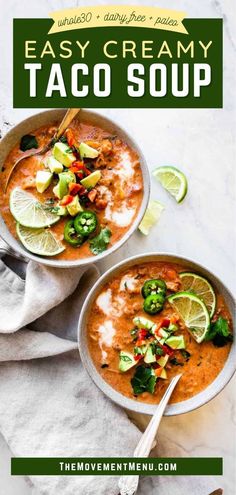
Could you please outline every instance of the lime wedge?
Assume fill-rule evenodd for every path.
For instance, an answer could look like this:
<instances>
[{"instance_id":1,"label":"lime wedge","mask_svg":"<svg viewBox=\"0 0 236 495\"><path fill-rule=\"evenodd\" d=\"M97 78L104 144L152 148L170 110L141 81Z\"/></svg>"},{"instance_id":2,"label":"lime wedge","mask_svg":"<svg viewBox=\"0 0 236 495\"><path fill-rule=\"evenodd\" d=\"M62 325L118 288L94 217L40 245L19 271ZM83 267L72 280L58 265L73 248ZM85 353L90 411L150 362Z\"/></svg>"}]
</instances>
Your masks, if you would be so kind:
<instances>
[{"instance_id":1,"label":"lime wedge","mask_svg":"<svg viewBox=\"0 0 236 495\"><path fill-rule=\"evenodd\" d=\"M144 235L148 235L151 227L156 224L159 220L161 214L164 209L164 207L159 201L151 200L149 204L142 220L138 228Z\"/></svg>"},{"instance_id":2,"label":"lime wedge","mask_svg":"<svg viewBox=\"0 0 236 495\"><path fill-rule=\"evenodd\" d=\"M14 218L22 225L26 227L36 228L40 228L47 227L57 222L61 218L55 214L50 211L31 194L22 189L17 187L18 188L13 189L10 196L10 210Z\"/></svg>"},{"instance_id":3,"label":"lime wedge","mask_svg":"<svg viewBox=\"0 0 236 495\"><path fill-rule=\"evenodd\" d=\"M210 283L204 278L200 276L193 273L188 272L184 272L179 274L181 281L183 291L187 291L194 292L199 298L203 300L208 310L211 318L215 312L216 302L216 298L215 293Z\"/></svg>"},{"instance_id":4,"label":"lime wedge","mask_svg":"<svg viewBox=\"0 0 236 495\"><path fill-rule=\"evenodd\" d=\"M25 227L17 223L16 229L18 237L27 250L35 254L43 256L54 256L62 252L65 248L55 237L50 230L42 228L40 229L34 229Z\"/></svg>"},{"instance_id":5,"label":"lime wedge","mask_svg":"<svg viewBox=\"0 0 236 495\"><path fill-rule=\"evenodd\" d=\"M161 166L163 167L156 168L153 172L154 177L158 180L165 189L175 198L178 203L182 202L187 193L188 186L186 176L181 172L177 168L169 166Z\"/></svg>"},{"instance_id":6,"label":"lime wedge","mask_svg":"<svg viewBox=\"0 0 236 495\"><path fill-rule=\"evenodd\" d=\"M201 343L204 339L208 330L210 323L210 317L206 306L200 298L193 294L189 292L180 292L175 294L168 297L168 301L174 308L178 313L189 331L197 343Z\"/></svg>"}]
</instances>

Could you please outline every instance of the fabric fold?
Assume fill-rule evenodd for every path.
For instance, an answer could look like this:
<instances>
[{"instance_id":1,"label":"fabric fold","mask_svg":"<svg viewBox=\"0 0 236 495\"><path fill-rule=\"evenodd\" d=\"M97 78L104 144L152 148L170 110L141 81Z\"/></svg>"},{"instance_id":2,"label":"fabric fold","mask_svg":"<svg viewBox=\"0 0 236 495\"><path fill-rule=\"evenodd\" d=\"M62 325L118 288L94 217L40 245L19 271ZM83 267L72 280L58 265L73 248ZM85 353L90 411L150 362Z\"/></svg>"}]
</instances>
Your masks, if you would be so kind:
<instances>
[{"instance_id":1,"label":"fabric fold","mask_svg":"<svg viewBox=\"0 0 236 495\"><path fill-rule=\"evenodd\" d=\"M0 299L1 303L0 328L0 333L12 333L27 325L32 321L38 318L57 305L74 292L82 275L86 270L86 268L57 269L49 267L30 261L27 266L26 270L25 281L19 278L0 260L0 279L3 281L0 285Z\"/></svg>"},{"instance_id":2,"label":"fabric fold","mask_svg":"<svg viewBox=\"0 0 236 495\"><path fill-rule=\"evenodd\" d=\"M77 343L73 341L62 339L48 332L39 332L26 329L22 330L19 330L16 334L0 335L0 361L16 361L27 360L51 356L77 349Z\"/></svg>"}]
</instances>

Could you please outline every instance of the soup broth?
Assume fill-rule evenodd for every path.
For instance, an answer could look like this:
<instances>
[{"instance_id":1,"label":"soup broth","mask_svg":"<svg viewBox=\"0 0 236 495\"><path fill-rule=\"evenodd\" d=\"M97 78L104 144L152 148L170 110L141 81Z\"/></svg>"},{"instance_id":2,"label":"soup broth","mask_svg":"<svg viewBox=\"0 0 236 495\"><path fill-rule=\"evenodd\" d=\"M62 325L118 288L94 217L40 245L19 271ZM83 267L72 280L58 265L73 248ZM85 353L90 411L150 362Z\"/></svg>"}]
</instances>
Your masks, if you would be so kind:
<instances>
[{"instance_id":1,"label":"soup broth","mask_svg":"<svg viewBox=\"0 0 236 495\"><path fill-rule=\"evenodd\" d=\"M138 155L129 145L117 136L110 134L102 128L75 119L69 128L74 140L72 146L67 134L67 146L71 146L75 153L77 172L73 162L69 168L64 167L64 171L73 169L77 185L81 186L78 195L79 200L83 209L88 209L96 214L98 228L94 235L101 229L108 228L111 234L108 248L119 241L129 229L139 210L143 196L143 179ZM43 193L38 192L36 185L37 172L47 170L47 160L52 154L52 149L44 156L32 156L22 161L16 168L9 183L7 191L5 192L6 180L15 161L21 156L20 143L17 143L8 156L4 164L3 170L0 174L0 210L3 218L11 233L16 236L16 223L9 206L11 192L17 187L32 193L41 203L54 206L63 203L64 198L58 199L54 193L55 187L58 182L58 175L54 173L51 183ZM64 247L64 251L54 257L59 259L72 260L92 256L89 240L76 247L65 241L64 234L65 225L70 217L66 215L61 217L59 221L50 227L51 231ZM39 148L48 143L53 136L59 123L55 122L51 125L42 127L33 131L32 134L36 139ZM80 179L98 170L101 172L101 178L93 188L82 188ZM84 143L97 152L98 156L94 158L81 157L78 147L80 143Z\"/></svg>"},{"instance_id":2,"label":"soup broth","mask_svg":"<svg viewBox=\"0 0 236 495\"><path fill-rule=\"evenodd\" d=\"M87 335L89 350L95 366L106 382L123 395L138 401L155 404L159 402L165 391L172 377L179 373L183 374L171 398L171 404L189 399L206 388L217 376L223 368L228 356L231 344L229 340L223 347L218 347L211 341L204 341L198 344L176 311L168 301L168 296L182 291L180 273L186 272L186 267L177 264L161 262L147 262L129 268L114 276L102 289L92 305L92 309L88 317L87 330ZM135 329L134 318L148 318L158 328L165 331L162 324L167 327L174 321L175 331L171 335L184 340L184 349L173 349L168 346L168 339L154 352L162 351L161 358L168 354L168 360L165 366L166 379L160 379L160 366L156 364L161 355L157 355L154 365L154 371L157 375L155 388L153 394L146 390L142 393L135 393L132 385L132 381L138 366L146 369L153 365L145 363L143 356L138 356L137 349L144 348L152 342L153 336L144 326L140 325ZM144 298L141 292L146 280L164 280L167 289L165 302L162 309L159 313L150 315L143 310ZM229 311L221 294L216 293L216 307L211 321L212 325L220 318L224 320L232 332L232 323ZM124 372L120 371L120 355L123 351L127 357L134 355L137 360L131 368Z\"/></svg>"}]
</instances>

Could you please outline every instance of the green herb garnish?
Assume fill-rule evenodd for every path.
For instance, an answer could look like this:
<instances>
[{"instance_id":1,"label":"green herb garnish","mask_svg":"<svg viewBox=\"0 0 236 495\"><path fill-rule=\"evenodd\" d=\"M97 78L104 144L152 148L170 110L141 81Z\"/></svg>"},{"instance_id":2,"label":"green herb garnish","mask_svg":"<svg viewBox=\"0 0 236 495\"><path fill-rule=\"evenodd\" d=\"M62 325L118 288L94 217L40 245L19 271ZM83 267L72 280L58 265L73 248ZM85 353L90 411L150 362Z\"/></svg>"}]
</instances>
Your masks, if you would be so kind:
<instances>
[{"instance_id":1,"label":"green herb garnish","mask_svg":"<svg viewBox=\"0 0 236 495\"><path fill-rule=\"evenodd\" d=\"M191 355L187 350L183 349L181 349L180 352L186 361L190 361L189 360L191 356Z\"/></svg>"},{"instance_id":2,"label":"green herb garnish","mask_svg":"<svg viewBox=\"0 0 236 495\"><path fill-rule=\"evenodd\" d=\"M180 362L174 357L175 358L171 358L170 361L171 364L177 366L184 366L184 363Z\"/></svg>"},{"instance_id":3,"label":"green herb garnish","mask_svg":"<svg viewBox=\"0 0 236 495\"><path fill-rule=\"evenodd\" d=\"M137 367L134 375L132 379L131 380L131 384L133 388L134 395L138 395L146 391L147 391L153 394L154 393L157 377L156 377L152 368L142 365Z\"/></svg>"},{"instance_id":4,"label":"green herb garnish","mask_svg":"<svg viewBox=\"0 0 236 495\"><path fill-rule=\"evenodd\" d=\"M27 134L22 137L20 143L20 150L23 151L23 152L33 148L38 148L38 143L35 136L33 135Z\"/></svg>"},{"instance_id":5,"label":"green herb garnish","mask_svg":"<svg viewBox=\"0 0 236 495\"><path fill-rule=\"evenodd\" d=\"M130 332L130 333L132 337L134 342L137 340L137 336L138 330L137 328L133 328Z\"/></svg>"},{"instance_id":6,"label":"green herb garnish","mask_svg":"<svg viewBox=\"0 0 236 495\"><path fill-rule=\"evenodd\" d=\"M232 334L230 331L229 326L227 320L222 317L219 317L215 322L211 324L205 339L207 341L212 340L213 344L217 347L221 347L225 346L228 342L232 342L233 338Z\"/></svg>"},{"instance_id":7,"label":"green herb garnish","mask_svg":"<svg viewBox=\"0 0 236 495\"><path fill-rule=\"evenodd\" d=\"M90 241L90 249L94 255L97 255L101 253L105 250L106 250L108 243L109 245L111 235L111 231L106 227L107 228L102 229L99 234Z\"/></svg>"},{"instance_id":8,"label":"green herb garnish","mask_svg":"<svg viewBox=\"0 0 236 495\"><path fill-rule=\"evenodd\" d=\"M65 144L68 144L66 136L62 135L59 140L61 142Z\"/></svg>"},{"instance_id":9,"label":"green herb garnish","mask_svg":"<svg viewBox=\"0 0 236 495\"><path fill-rule=\"evenodd\" d=\"M164 350L159 346L158 342L151 342L150 345L152 349L154 355L155 354L159 356L162 356L164 354Z\"/></svg>"},{"instance_id":10,"label":"green herb garnish","mask_svg":"<svg viewBox=\"0 0 236 495\"><path fill-rule=\"evenodd\" d=\"M49 198L45 200L45 205L53 205L55 202L54 198Z\"/></svg>"}]
</instances>

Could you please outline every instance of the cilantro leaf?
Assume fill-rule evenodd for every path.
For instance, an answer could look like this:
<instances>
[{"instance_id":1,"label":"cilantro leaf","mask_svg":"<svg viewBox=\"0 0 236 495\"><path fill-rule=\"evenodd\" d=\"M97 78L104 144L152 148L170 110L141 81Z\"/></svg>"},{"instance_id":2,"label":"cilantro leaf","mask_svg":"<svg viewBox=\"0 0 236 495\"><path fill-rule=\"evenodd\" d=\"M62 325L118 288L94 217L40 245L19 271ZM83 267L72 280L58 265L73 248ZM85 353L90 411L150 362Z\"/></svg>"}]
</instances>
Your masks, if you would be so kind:
<instances>
[{"instance_id":1,"label":"cilantro leaf","mask_svg":"<svg viewBox=\"0 0 236 495\"><path fill-rule=\"evenodd\" d=\"M38 148L38 143L35 136L33 135L27 134L22 137L20 143L20 150L23 151L23 152L33 148Z\"/></svg>"},{"instance_id":2,"label":"cilantro leaf","mask_svg":"<svg viewBox=\"0 0 236 495\"><path fill-rule=\"evenodd\" d=\"M105 250L106 250L108 243L109 245L111 235L111 231L106 227L107 228L102 229L99 234L90 241L90 249L94 255L97 255L101 253Z\"/></svg>"},{"instance_id":3,"label":"cilantro leaf","mask_svg":"<svg viewBox=\"0 0 236 495\"><path fill-rule=\"evenodd\" d=\"M186 361L190 361L189 360L191 356L191 355L187 350L183 349L181 349L180 352Z\"/></svg>"},{"instance_id":4,"label":"cilantro leaf","mask_svg":"<svg viewBox=\"0 0 236 495\"><path fill-rule=\"evenodd\" d=\"M178 366L184 366L184 363L183 363L179 361L174 357L172 358L171 358L169 362L173 365Z\"/></svg>"},{"instance_id":5,"label":"cilantro leaf","mask_svg":"<svg viewBox=\"0 0 236 495\"><path fill-rule=\"evenodd\" d=\"M133 388L134 395L138 395L146 391L147 391L153 394L155 389L156 381L157 379L153 372L152 368L142 365L137 367L134 375L132 379L131 380L131 384Z\"/></svg>"},{"instance_id":6,"label":"cilantro leaf","mask_svg":"<svg viewBox=\"0 0 236 495\"><path fill-rule=\"evenodd\" d=\"M229 342L233 340L232 334L231 334L227 320L222 317L219 317L215 322L211 324L205 339L206 341L212 340L214 345L217 347L222 347L225 345Z\"/></svg>"}]
</instances>

